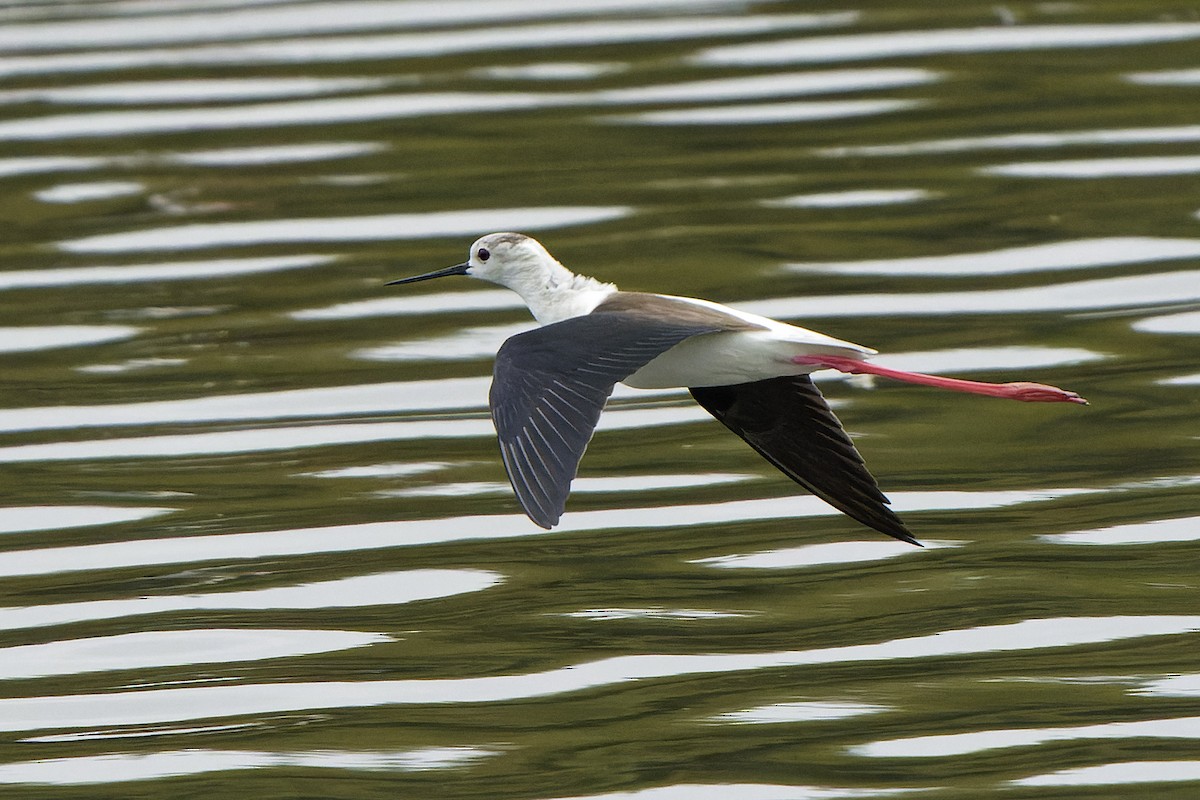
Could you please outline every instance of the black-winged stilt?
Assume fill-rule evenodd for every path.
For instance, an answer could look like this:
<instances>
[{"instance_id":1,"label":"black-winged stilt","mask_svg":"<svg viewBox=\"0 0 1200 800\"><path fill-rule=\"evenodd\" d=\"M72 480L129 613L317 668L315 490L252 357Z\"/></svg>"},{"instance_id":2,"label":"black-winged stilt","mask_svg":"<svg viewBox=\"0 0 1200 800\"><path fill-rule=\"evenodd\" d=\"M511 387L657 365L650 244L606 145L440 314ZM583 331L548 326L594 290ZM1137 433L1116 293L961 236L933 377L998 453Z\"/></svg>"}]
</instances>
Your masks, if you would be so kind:
<instances>
[{"instance_id":1,"label":"black-winged stilt","mask_svg":"<svg viewBox=\"0 0 1200 800\"><path fill-rule=\"evenodd\" d=\"M1078 394L1036 383L983 383L890 369L865 362L874 349L700 299L620 291L613 285L570 272L532 237L507 232L488 234L473 243L466 263L391 282L393 286L461 274L505 286L519 294L542 327L510 337L497 353L489 401L505 468L521 507L534 523L549 529L560 521L576 470L608 398L617 382L643 389L687 387L698 403L790 478L852 518L887 535L915 544L919 543L895 513L845 431L808 375L822 368L875 375L953 390L1026 401L1087 403Z\"/></svg>"}]
</instances>

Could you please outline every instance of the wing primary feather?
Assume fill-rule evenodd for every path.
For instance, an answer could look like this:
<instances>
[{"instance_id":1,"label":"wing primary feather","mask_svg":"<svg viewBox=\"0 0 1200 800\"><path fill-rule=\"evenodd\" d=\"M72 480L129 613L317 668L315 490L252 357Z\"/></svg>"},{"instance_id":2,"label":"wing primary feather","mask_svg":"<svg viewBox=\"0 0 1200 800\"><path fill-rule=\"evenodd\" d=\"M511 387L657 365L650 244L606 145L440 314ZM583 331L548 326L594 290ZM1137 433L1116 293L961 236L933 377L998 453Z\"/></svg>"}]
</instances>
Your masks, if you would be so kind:
<instances>
[{"instance_id":1,"label":"wing primary feather","mask_svg":"<svg viewBox=\"0 0 1200 800\"><path fill-rule=\"evenodd\" d=\"M497 354L490 397L490 405L505 467L522 508L537 524L550 528L560 517L580 460L593 434L598 418L615 385L673 346L690 337L725 329L729 323L713 316L682 323L660 316L650 317L625 310L597 311L510 337Z\"/></svg>"},{"instance_id":2,"label":"wing primary feather","mask_svg":"<svg viewBox=\"0 0 1200 800\"><path fill-rule=\"evenodd\" d=\"M866 525L888 535L913 544L920 544L895 513L837 418L808 376L800 375L727 386L690 388L691 393L702 406L786 475L839 510Z\"/></svg>"}]
</instances>

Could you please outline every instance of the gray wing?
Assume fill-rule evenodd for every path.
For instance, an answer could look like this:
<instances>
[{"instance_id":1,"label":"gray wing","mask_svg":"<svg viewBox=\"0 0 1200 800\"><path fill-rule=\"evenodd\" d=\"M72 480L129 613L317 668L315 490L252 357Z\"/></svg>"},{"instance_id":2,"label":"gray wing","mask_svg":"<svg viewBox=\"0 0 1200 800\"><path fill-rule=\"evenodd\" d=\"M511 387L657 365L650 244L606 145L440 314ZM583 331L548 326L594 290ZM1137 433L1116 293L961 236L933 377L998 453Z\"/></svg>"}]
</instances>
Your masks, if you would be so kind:
<instances>
[{"instance_id":1,"label":"gray wing","mask_svg":"<svg viewBox=\"0 0 1200 800\"><path fill-rule=\"evenodd\" d=\"M882 533L913 544L920 544L895 513L849 437L819 391L807 375L781 377L737 385L691 388L690 392L699 404L790 478L850 517Z\"/></svg>"},{"instance_id":2,"label":"gray wing","mask_svg":"<svg viewBox=\"0 0 1200 800\"><path fill-rule=\"evenodd\" d=\"M560 520L578 466L614 385L687 338L724 329L713 322L670 322L625 312L595 312L509 337L497 354L489 401L505 468L518 500L525 513L538 525L548 529Z\"/></svg>"}]
</instances>

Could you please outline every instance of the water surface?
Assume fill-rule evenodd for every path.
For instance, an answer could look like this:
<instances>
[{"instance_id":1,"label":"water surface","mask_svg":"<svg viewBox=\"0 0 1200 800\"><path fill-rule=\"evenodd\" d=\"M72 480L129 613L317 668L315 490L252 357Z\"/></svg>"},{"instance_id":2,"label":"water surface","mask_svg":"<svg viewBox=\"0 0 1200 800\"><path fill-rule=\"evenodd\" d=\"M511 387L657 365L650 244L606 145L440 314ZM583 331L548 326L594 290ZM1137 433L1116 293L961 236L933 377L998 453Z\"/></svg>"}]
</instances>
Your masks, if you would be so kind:
<instances>
[{"instance_id":1,"label":"water surface","mask_svg":"<svg viewBox=\"0 0 1200 800\"><path fill-rule=\"evenodd\" d=\"M9 205L0 273L0 474L0 782L4 798L316 797L591 798L783 800L882 797L1194 798L1200 789L1200 643L1197 388L1200 384L1200 82L1195 15L1169 3L829 5L780 1L588 0L584 2L101 2L83 5L9 2L0 12L0 182ZM513 294L465 280L398 288L384 282L461 261L471 240L497 228L532 232L568 265L631 289L706 296L877 348L884 365L994 380L1039 380L1080 391L1091 407L1028 406L822 373L820 384L924 549L881 538L800 491L677 391L618 390L592 443L561 526L545 532L520 515L504 479L485 406L493 353L505 338L534 324Z\"/></svg>"}]
</instances>

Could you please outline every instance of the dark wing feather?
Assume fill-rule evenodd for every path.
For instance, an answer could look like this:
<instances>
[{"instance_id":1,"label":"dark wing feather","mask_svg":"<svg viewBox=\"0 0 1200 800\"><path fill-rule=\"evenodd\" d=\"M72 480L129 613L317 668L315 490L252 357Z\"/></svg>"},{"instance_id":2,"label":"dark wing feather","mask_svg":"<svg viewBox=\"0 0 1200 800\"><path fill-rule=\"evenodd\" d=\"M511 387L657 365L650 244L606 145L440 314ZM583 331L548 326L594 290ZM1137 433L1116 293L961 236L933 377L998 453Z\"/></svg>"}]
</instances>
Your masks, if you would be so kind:
<instances>
[{"instance_id":1,"label":"dark wing feather","mask_svg":"<svg viewBox=\"0 0 1200 800\"><path fill-rule=\"evenodd\" d=\"M725 329L714 321L670 322L624 311L596 312L538 328L509 338L498 351L490 395L490 406L506 471L523 511L537 524L548 529L559 521L579 463L614 385L688 337Z\"/></svg>"},{"instance_id":2,"label":"dark wing feather","mask_svg":"<svg viewBox=\"0 0 1200 800\"><path fill-rule=\"evenodd\" d=\"M878 531L907 542L919 544L901 520L888 506L889 502L868 470L861 456L821 394L807 375L781 377L737 385L690 388L691 393L698 403L790 478L850 517Z\"/></svg>"}]
</instances>

